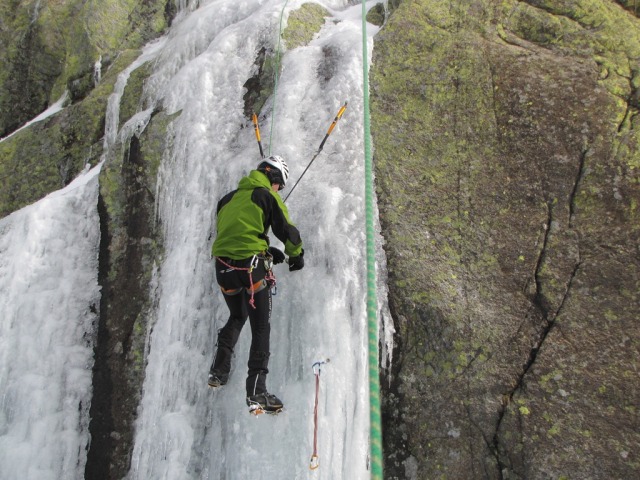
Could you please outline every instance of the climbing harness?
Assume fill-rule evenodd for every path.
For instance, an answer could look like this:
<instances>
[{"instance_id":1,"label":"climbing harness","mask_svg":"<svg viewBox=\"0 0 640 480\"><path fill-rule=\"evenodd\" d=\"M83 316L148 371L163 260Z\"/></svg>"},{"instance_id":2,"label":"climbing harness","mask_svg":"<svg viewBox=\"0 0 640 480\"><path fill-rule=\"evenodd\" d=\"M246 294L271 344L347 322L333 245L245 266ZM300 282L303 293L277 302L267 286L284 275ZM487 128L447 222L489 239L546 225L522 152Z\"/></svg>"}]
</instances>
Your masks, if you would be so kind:
<instances>
[{"instance_id":1,"label":"climbing harness","mask_svg":"<svg viewBox=\"0 0 640 480\"><path fill-rule=\"evenodd\" d=\"M317 419L318 415L318 407L319 393L320 381L321 365L328 363L330 359L325 360L327 361L319 361L313 364L312 368L314 372L315 378L315 385L316 387L315 392L314 415L314 428L313 449L313 453L311 457L309 466L310 470L316 470L319 466L319 457L317 451L317 441L318 423Z\"/></svg>"},{"instance_id":2,"label":"climbing harness","mask_svg":"<svg viewBox=\"0 0 640 480\"><path fill-rule=\"evenodd\" d=\"M228 268L224 272L233 271L247 271L249 276L249 282L251 287L247 289L251 294L249 302L250 306L254 309L256 309L254 295L263 289L265 286L274 290L271 295L276 295L277 290L276 283L276 279L272 269L273 262L269 255L262 256L254 255L251 259L249 267L240 267L231 265L226 262L220 257L215 257L220 263ZM264 279L255 283L253 282L252 273L254 269L258 266L260 260L263 260L266 272ZM221 287L221 290L227 295L234 295L241 292L243 288L226 290Z\"/></svg>"},{"instance_id":3,"label":"climbing harness","mask_svg":"<svg viewBox=\"0 0 640 480\"><path fill-rule=\"evenodd\" d=\"M321 152L329 136L344 113L347 107L347 102L345 102L338 112L336 116L330 126L317 151L305 169L282 202L285 202L293 192L297 185L315 160Z\"/></svg>"}]
</instances>

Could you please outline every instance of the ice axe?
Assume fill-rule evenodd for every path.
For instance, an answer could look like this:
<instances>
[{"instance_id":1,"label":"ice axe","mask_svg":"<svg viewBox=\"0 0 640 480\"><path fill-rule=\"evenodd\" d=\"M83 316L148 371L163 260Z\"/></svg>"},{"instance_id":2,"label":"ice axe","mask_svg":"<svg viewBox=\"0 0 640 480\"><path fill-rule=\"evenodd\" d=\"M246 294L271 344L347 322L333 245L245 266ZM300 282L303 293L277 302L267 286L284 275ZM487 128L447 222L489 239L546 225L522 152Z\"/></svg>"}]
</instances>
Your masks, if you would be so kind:
<instances>
[{"instance_id":1,"label":"ice axe","mask_svg":"<svg viewBox=\"0 0 640 480\"><path fill-rule=\"evenodd\" d=\"M311 165L321 152L329 136L344 113L347 107L347 102L345 102L335 117L329 128L318 149L313 157L307 166L282 202L285 202L293 192L296 187Z\"/></svg>"},{"instance_id":2,"label":"ice axe","mask_svg":"<svg viewBox=\"0 0 640 480\"><path fill-rule=\"evenodd\" d=\"M261 158L264 158L263 148L261 142L260 131L258 123L258 118L256 114L254 113L252 117L252 119L254 126L255 133L259 148L260 152Z\"/></svg>"}]
</instances>

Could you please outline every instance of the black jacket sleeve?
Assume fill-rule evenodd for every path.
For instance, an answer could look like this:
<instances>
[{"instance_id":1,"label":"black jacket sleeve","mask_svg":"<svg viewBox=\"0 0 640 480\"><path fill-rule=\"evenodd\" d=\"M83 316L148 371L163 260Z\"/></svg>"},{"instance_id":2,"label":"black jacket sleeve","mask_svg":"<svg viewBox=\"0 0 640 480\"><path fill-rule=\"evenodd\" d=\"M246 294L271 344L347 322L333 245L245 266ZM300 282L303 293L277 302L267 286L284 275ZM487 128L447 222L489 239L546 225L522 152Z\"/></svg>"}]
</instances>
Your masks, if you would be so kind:
<instances>
[{"instance_id":1,"label":"black jacket sleeve","mask_svg":"<svg viewBox=\"0 0 640 480\"><path fill-rule=\"evenodd\" d=\"M285 250L289 255L298 256L302 242L298 229L288 221L284 211L279 206L277 201L268 189L264 188L256 188L253 192L252 197L252 201L258 205L264 212L264 231L265 237L268 233L270 227L275 236L285 244Z\"/></svg>"}]
</instances>

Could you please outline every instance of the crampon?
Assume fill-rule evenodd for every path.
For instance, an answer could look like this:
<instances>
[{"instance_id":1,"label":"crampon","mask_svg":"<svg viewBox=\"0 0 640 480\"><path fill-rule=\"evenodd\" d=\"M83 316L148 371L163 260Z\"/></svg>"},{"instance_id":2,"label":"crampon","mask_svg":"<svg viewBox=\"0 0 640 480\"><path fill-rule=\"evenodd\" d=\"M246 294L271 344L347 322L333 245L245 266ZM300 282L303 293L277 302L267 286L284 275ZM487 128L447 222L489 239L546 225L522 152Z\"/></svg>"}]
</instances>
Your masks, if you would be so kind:
<instances>
[{"instance_id":1,"label":"crampon","mask_svg":"<svg viewBox=\"0 0 640 480\"><path fill-rule=\"evenodd\" d=\"M283 407L272 408L268 408L264 407L258 403L251 403L249 406L249 413L255 416L258 416L263 414L276 415L283 411Z\"/></svg>"}]
</instances>

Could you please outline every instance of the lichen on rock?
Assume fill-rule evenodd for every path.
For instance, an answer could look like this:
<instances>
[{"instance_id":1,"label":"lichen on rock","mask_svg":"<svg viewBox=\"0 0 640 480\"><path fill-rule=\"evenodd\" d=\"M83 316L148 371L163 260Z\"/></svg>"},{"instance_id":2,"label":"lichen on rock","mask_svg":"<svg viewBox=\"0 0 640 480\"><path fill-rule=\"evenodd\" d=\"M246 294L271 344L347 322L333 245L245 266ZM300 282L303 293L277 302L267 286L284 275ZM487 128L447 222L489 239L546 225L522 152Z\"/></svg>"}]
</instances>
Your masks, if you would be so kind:
<instances>
[{"instance_id":1,"label":"lichen on rock","mask_svg":"<svg viewBox=\"0 0 640 480\"><path fill-rule=\"evenodd\" d=\"M283 41L287 49L292 50L301 46L307 45L321 29L325 22L325 18L330 16L329 12L323 7L315 3L304 3L300 8L291 12L288 16L287 25L282 34Z\"/></svg>"},{"instance_id":2,"label":"lichen on rock","mask_svg":"<svg viewBox=\"0 0 640 480\"><path fill-rule=\"evenodd\" d=\"M396 365L385 386L385 410L400 412L385 424L386 475L403 479L409 463L421 478L476 478L481 471L488 478L504 478L634 476L640 437L633 429L626 398L640 398L639 388L630 388L623 372L633 370L640 343L632 325L639 313L637 290L640 265L634 252L640 235L637 115L637 66L640 27L636 19L613 2L578 1L416 2L400 4L376 38L372 68L372 131L379 206L388 259L390 303L396 323ZM628 452L624 459L608 457L607 450ZM606 445L583 432L596 432L607 440ZM552 386L548 375L560 371L561 378ZM454 425L460 436L448 435Z\"/></svg>"}]
</instances>

